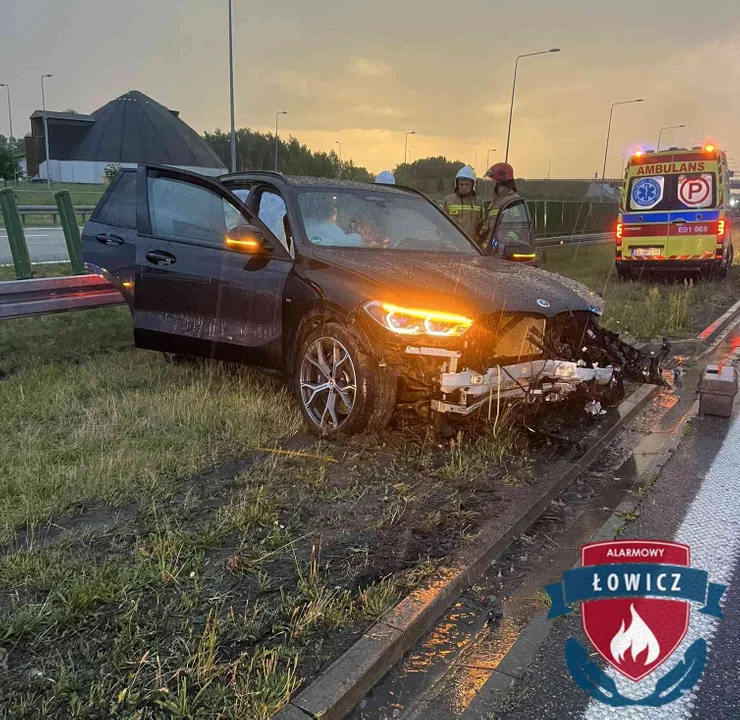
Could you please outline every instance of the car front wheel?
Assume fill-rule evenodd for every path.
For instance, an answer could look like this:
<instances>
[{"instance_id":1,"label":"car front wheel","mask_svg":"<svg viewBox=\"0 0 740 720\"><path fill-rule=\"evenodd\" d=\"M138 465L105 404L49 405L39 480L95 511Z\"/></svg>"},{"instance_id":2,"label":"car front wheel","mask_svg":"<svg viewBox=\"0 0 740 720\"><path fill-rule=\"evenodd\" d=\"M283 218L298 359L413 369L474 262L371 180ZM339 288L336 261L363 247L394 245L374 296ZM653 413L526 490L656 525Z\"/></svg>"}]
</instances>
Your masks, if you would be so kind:
<instances>
[{"instance_id":1,"label":"car front wheel","mask_svg":"<svg viewBox=\"0 0 740 720\"><path fill-rule=\"evenodd\" d=\"M295 388L304 418L312 432L321 437L354 434L369 429L381 429L389 420L396 403L395 376L388 368L378 367L377 361L364 351L355 333L339 323L332 322L321 326L306 337L300 348L295 379Z\"/></svg>"}]
</instances>

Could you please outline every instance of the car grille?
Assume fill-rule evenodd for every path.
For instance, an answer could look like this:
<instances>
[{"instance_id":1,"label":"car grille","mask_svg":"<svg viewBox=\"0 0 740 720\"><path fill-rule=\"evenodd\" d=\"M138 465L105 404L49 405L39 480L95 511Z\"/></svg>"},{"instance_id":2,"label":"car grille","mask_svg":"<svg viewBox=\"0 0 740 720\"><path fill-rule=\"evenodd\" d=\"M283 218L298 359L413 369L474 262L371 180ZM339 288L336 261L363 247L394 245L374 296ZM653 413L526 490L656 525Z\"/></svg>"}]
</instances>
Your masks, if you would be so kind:
<instances>
[{"instance_id":1,"label":"car grille","mask_svg":"<svg viewBox=\"0 0 740 720\"><path fill-rule=\"evenodd\" d=\"M466 347L463 357L463 362L483 370L498 364L511 364L540 358L544 354L537 341L542 344L545 335L546 319L540 316L534 316L521 313L497 313L477 320L466 335Z\"/></svg>"}]
</instances>

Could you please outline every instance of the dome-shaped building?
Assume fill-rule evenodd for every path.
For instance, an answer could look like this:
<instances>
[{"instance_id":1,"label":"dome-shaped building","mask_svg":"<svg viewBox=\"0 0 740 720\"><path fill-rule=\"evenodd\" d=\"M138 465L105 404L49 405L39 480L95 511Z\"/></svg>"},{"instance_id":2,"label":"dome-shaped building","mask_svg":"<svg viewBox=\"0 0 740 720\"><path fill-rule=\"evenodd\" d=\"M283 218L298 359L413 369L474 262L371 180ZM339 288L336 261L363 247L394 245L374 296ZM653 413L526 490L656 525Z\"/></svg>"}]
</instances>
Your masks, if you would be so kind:
<instances>
[{"instance_id":1,"label":"dome-shaped building","mask_svg":"<svg viewBox=\"0 0 740 720\"><path fill-rule=\"evenodd\" d=\"M49 131L49 152L51 160L48 164L50 176L53 181L82 183L99 183L105 181L105 168L110 165L134 166L138 163L165 164L210 175L217 175L227 171L220 159L192 128L180 119L178 112L167 108L139 91L129 91L104 105L90 115L83 115L72 112L46 112ZM27 174L31 177L47 178L47 164L45 154L43 112L36 110L31 117L31 133L25 137L27 166Z\"/></svg>"}]
</instances>

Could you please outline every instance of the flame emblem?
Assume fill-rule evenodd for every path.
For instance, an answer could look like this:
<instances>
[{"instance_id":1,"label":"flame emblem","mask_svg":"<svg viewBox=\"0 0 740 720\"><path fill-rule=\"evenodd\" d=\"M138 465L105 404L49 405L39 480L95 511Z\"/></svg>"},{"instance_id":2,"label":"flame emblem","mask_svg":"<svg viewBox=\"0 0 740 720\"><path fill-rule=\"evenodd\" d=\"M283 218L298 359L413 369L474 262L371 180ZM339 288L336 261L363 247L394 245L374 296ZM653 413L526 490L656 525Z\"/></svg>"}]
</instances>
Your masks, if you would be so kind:
<instances>
[{"instance_id":1,"label":"flame emblem","mask_svg":"<svg viewBox=\"0 0 740 720\"><path fill-rule=\"evenodd\" d=\"M620 629L611 640L610 651L616 662L621 664L627 651L631 649L631 655L633 662L647 648L647 656L643 662L646 667L657 659L660 653L660 646L657 639L649 627L631 604L630 606L631 618L629 628L625 629L625 621L623 620Z\"/></svg>"}]
</instances>

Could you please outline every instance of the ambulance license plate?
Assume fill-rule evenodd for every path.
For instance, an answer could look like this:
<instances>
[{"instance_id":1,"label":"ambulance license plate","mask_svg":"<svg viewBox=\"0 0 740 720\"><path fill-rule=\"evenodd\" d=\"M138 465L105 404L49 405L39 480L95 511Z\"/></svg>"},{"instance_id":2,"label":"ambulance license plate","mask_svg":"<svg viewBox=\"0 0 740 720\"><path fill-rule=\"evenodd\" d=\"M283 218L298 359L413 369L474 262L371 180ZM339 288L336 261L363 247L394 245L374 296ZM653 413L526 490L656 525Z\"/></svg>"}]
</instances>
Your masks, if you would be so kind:
<instances>
[{"instance_id":1,"label":"ambulance license plate","mask_svg":"<svg viewBox=\"0 0 740 720\"><path fill-rule=\"evenodd\" d=\"M656 247L650 247L648 248L632 248L631 253L632 257L655 257L660 256L662 252L662 248Z\"/></svg>"}]
</instances>

